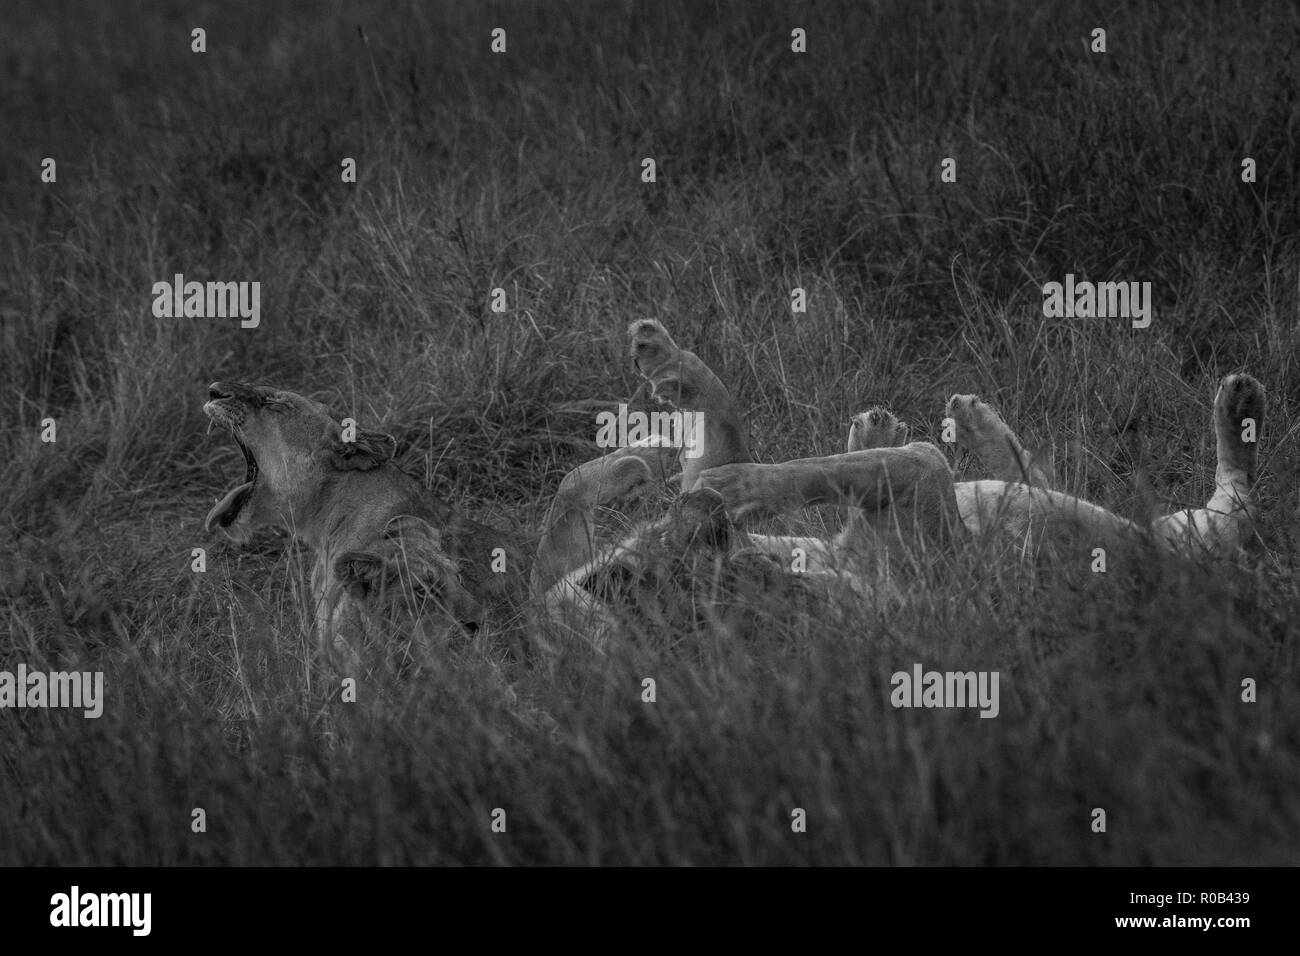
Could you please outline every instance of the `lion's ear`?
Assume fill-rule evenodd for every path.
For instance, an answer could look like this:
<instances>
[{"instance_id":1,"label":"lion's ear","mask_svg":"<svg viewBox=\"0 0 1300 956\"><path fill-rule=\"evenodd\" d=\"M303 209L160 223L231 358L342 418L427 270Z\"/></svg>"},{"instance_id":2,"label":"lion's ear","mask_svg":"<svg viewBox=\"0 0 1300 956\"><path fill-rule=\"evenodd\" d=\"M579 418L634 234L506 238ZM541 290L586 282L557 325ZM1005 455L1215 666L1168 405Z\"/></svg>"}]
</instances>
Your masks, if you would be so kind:
<instances>
[{"instance_id":1,"label":"lion's ear","mask_svg":"<svg viewBox=\"0 0 1300 956\"><path fill-rule=\"evenodd\" d=\"M338 470L371 470L394 457L397 446L396 439L388 434L358 428L353 441L343 441L340 434L333 435L329 449L328 456L331 465Z\"/></svg>"}]
</instances>

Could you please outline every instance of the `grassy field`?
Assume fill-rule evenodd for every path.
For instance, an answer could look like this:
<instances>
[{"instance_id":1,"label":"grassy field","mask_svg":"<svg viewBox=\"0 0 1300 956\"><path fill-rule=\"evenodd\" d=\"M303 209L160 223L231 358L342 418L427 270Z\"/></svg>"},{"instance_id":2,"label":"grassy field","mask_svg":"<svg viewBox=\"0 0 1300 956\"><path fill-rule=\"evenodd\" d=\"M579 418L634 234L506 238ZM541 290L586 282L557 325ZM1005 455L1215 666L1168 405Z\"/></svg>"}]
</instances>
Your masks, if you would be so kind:
<instances>
[{"instance_id":1,"label":"grassy field","mask_svg":"<svg viewBox=\"0 0 1300 956\"><path fill-rule=\"evenodd\" d=\"M3 37L0 262L0 669L103 670L107 699L101 719L58 710L0 712L0 863L1254 864L1300 862L1299 488L1300 352L1300 13L1293 4L952 2L289 3L268 17L255 2L10 3ZM947 395L975 391L996 402L1029 443L1053 447L1066 487L1131 517L1205 502L1214 482L1209 407L1220 375L1247 369L1270 389L1261 450L1261 538L1239 565L1126 561L1094 576L1084 560L1032 567L990 559L975 542L940 556L898 607L802 607L766 594L742 620L682 613L636 621L605 657L545 629L486 629L412 670L399 633L351 705L312 647L303 553L273 532L238 550L202 532L203 515L244 466L228 437L209 433L200 406L213 379L272 382L396 435L403 467L477 518L528 534L566 470L595 455L593 414L637 393L624 333L634 318L657 318L716 370L748 412L756 457L765 462L841 450L850 414L882 402L934 441ZM890 675L913 666L1001 672L1001 714L891 708ZM1066 275L1153 283L1155 320L1043 319L1041 286ZM262 321L154 318L150 286L174 275L262 283ZM208 572L191 572L191 548L208 548ZM808 290L807 314L790 313L793 287ZM207 29L207 53L190 52L192 27ZM957 159L957 183L940 183L942 158ZM57 160L57 183L40 182L41 158ZM507 28L507 54L488 50L496 26ZM790 52L792 28L807 30L807 54ZM358 182L340 182L343 157L357 159ZM1107 29L1107 53L1087 48L1095 26ZM658 182L641 182L642 158L656 158ZM1258 681L1258 702L1241 702L1244 677ZM492 288L506 290L508 311L489 310ZM641 702L642 678L656 679L657 702ZM791 832L793 808L807 811L807 833ZM492 809L507 811L507 832L490 831ZM44 418L57 422L57 442L40 442ZM796 522L834 528L830 510Z\"/></svg>"}]
</instances>

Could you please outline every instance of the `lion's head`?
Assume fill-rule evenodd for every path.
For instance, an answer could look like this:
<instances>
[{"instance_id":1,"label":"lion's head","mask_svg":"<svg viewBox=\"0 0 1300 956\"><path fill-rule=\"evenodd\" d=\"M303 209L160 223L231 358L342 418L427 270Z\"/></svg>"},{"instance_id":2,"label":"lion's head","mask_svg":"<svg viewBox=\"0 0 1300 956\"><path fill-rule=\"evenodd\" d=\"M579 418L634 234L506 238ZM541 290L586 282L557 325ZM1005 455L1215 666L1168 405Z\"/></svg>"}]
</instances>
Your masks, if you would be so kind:
<instances>
[{"instance_id":1,"label":"lion's head","mask_svg":"<svg viewBox=\"0 0 1300 956\"><path fill-rule=\"evenodd\" d=\"M374 469L393 457L397 444L391 436L358 428L347 434L324 405L290 391L241 383L214 382L209 388L209 399L203 410L212 422L230 431L245 457L246 470L243 482L225 494L205 517L205 530L217 527L233 539L242 542L261 524L289 518L314 498L331 472Z\"/></svg>"}]
</instances>

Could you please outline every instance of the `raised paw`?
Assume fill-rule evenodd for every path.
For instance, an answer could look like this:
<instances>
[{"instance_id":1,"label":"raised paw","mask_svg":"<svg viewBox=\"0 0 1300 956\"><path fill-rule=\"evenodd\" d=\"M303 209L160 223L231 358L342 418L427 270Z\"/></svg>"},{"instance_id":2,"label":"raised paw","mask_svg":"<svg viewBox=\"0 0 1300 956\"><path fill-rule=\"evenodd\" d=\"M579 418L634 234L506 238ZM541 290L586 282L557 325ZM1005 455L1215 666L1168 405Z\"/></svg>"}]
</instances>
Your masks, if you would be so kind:
<instances>
[{"instance_id":1,"label":"raised paw","mask_svg":"<svg viewBox=\"0 0 1300 956\"><path fill-rule=\"evenodd\" d=\"M653 398L680 411L693 413L690 428L691 442L682 458L682 488L687 491L693 486L699 473L707 468L728 463L750 461L747 428L742 417L735 408L727 390L710 368L692 352L678 347L666 330L658 321L646 319L630 324L631 355L639 372L651 385Z\"/></svg>"},{"instance_id":2,"label":"raised paw","mask_svg":"<svg viewBox=\"0 0 1300 956\"><path fill-rule=\"evenodd\" d=\"M1020 482L1049 489L1053 484L1050 454L1033 454L1026 450L1015 433L992 406L975 395L952 395L945 407L945 416L953 421L955 428L955 441L958 447L974 454L993 478L1011 482Z\"/></svg>"},{"instance_id":3,"label":"raised paw","mask_svg":"<svg viewBox=\"0 0 1300 956\"><path fill-rule=\"evenodd\" d=\"M1214 415L1219 465L1245 472L1248 482L1254 483L1258 443L1262 430L1264 413L1265 392L1260 382L1248 374L1231 374L1223 378L1216 395Z\"/></svg>"},{"instance_id":4,"label":"raised paw","mask_svg":"<svg viewBox=\"0 0 1300 956\"><path fill-rule=\"evenodd\" d=\"M900 446L907 443L909 428L886 409L876 406L855 416L850 421L850 430L846 450L850 452L875 448Z\"/></svg>"}]
</instances>

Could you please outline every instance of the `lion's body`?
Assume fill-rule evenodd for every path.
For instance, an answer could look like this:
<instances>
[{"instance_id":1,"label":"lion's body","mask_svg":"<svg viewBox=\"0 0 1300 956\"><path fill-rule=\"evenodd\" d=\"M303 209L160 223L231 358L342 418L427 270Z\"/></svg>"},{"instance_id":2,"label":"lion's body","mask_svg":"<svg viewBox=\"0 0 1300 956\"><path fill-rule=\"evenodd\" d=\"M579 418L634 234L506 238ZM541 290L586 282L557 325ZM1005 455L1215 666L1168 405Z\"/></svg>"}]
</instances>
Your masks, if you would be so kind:
<instances>
[{"instance_id":1,"label":"lion's body","mask_svg":"<svg viewBox=\"0 0 1300 956\"><path fill-rule=\"evenodd\" d=\"M994 410L974 395L954 395L945 410L956 426L956 444L975 454L991 478L957 482L943 453L929 442L906 442L907 429L884 409L873 409L854 418L845 453L769 464L753 463L746 442L733 439L742 420L716 377L691 353L679 349L658 322L644 321L632 325L633 358L659 394L665 391L654 377L671 368L674 405L726 424L707 448L707 468L684 461L679 484L700 514L720 507L723 520L740 522L816 505L840 505L849 511L843 530L832 539L757 534L715 535L766 554L788 570L832 591L847 585L861 595L894 590L899 557L929 547L948 548L956 537L995 535L1011 541L1023 553L1080 545L1089 556L1094 548L1145 542L1174 555L1229 555L1248 540L1253 525L1256 444L1253 435L1262 424L1264 393L1258 382L1246 375L1226 376L1215 399L1213 420L1218 458L1215 494L1204 508L1175 513L1144 526L1090 502L1052 488L1051 468L1032 454ZM603 499L594 478L624 495L646 477L625 466L623 482L610 480L618 452L578 468L566 479L564 494L570 503L589 501L592 507L570 506L566 524L583 527L583 536L548 553L554 584L545 594L552 615L589 635L607 630L611 613L588 583L618 564L633 568L642 562L644 527L605 545L596 544L590 513Z\"/></svg>"}]
</instances>

